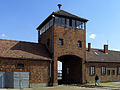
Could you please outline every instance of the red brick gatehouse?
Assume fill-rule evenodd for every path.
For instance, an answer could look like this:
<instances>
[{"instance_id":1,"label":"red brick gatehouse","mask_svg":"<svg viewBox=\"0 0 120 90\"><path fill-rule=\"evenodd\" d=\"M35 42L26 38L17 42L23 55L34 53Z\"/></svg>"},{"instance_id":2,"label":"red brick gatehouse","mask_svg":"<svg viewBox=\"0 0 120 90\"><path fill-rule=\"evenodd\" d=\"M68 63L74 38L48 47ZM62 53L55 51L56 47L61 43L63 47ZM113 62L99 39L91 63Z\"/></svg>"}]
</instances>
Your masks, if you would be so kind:
<instances>
[{"instance_id":1,"label":"red brick gatehouse","mask_svg":"<svg viewBox=\"0 0 120 90\"><path fill-rule=\"evenodd\" d=\"M58 67L57 63L58 61L62 62L62 83L75 83L79 84L87 82L93 82L94 80L95 74L98 74L100 78L100 81L116 81L120 80L120 52L108 50L108 45L104 45L104 50L100 49L95 49L91 48L91 44L89 42L88 47L88 49L86 49L86 24L88 20L77 16L67 12L63 10L59 10L55 12L54 12L47 17L37 28L38 34L38 43L26 42L22 41L4 40L0 39L0 88L22 88L35 87L53 85L58 85L58 81L57 77Z\"/></svg>"}]
</instances>

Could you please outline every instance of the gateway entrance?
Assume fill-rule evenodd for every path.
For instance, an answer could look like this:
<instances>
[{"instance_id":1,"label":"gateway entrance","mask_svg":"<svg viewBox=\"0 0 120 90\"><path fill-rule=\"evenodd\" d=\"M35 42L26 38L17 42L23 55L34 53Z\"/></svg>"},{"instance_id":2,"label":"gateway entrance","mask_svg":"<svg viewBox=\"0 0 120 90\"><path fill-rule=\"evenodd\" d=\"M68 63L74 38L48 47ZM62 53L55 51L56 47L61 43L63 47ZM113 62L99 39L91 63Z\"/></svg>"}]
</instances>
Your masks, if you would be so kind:
<instances>
[{"instance_id":1,"label":"gateway entrance","mask_svg":"<svg viewBox=\"0 0 120 90\"><path fill-rule=\"evenodd\" d=\"M82 83L82 59L77 56L71 55L65 55L58 58L58 59L61 63L62 61L62 79L59 81L58 79L58 83L67 84L78 84Z\"/></svg>"}]
</instances>

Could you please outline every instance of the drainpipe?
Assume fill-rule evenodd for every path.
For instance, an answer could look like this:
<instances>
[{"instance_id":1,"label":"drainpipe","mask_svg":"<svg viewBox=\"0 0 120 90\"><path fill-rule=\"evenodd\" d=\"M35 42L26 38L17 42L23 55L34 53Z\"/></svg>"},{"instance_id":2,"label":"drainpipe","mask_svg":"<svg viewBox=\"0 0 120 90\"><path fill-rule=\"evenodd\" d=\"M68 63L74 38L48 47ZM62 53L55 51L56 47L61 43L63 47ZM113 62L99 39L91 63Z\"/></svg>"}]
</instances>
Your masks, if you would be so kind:
<instances>
[{"instance_id":1,"label":"drainpipe","mask_svg":"<svg viewBox=\"0 0 120 90\"><path fill-rule=\"evenodd\" d=\"M86 55L87 57L86 52L86 21L84 24L85 36L85 63L84 61L85 65L85 69L84 76L85 82L83 83L86 83L86 72L87 74L86 69Z\"/></svg>"},{"instance_id":2,"label":"drainpipe","mask_svg":"<svg viewBox=\"0 0 120 90\"><path fill-rule=\"evenodd\" d=\"M51 69L51 82L50 80L51 85L49 86L53 86L54 80L54 29L55 17L56 16L52 15L53 22L52 31L52 56Z\"/></svg>"},{"instance_id":3,"label":"drainpipe","mask_svg":"<svg viewBox=\"0 0 120 90\"><path fill-rule=\"evenodd\" d=\"M52 83L52 60L50 60L50 79L49 86L50 86L54 85Z\"/></svg>"}]
</instances>

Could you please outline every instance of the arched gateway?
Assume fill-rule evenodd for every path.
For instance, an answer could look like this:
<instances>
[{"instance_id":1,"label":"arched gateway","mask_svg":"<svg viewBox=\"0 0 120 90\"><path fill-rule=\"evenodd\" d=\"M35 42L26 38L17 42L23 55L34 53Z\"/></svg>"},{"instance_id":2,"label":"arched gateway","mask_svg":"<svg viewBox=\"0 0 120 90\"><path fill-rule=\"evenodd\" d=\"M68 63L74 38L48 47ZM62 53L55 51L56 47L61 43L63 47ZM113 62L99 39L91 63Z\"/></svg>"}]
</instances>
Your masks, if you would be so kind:
<instances>
[{"instance_id":1,"label":"arched gateway","mask_svg":"<svg viewBox=\"0 0 120 90\"><path fill-rule=\"evenodd\" d=\"M67 84L76 84L80 83L78 84L82 83L82 59L80 57L73 55L62 55L64 56L60 56L58 59L61 63L62 61L62 83Z\"/></svg>"}]
</instances>

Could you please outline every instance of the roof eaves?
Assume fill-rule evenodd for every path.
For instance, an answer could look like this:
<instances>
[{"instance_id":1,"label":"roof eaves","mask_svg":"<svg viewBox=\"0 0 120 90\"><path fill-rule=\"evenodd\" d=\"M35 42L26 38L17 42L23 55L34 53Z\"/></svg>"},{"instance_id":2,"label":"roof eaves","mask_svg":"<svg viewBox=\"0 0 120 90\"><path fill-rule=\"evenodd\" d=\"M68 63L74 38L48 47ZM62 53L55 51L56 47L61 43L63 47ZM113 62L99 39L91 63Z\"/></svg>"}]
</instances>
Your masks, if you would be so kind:
<instances>
[{"instance_id":1,"label":"roof eaves","mask_svg":"<svg viewBox=\"0 0 120 90\"><path fill-rule=\"evenodd\" d=\"M54 12L52 13L40 24L36 29L38 30L50 19Z\"/></svg>"},{"instance_id":2,"label":"roof eaves","mask_svg":"<svg viewBox=\"0 0 120 90\"><path fill-rule=\"evenodd\" d=\"M0 57L0 59L10 59L23 60L34 60L47 61L51 61L53 59L43 59L31 58L20 58L8 57Z\"/></svg>"},{"instance_id":3,"label":"roof eaves","mask_svg":"<svg viewBox=\"0 0 120 90\"><path fill-rule=\"evenodd\" d=\"M120 62L120 60L110 60L112 61L108 60L88 60L85 62L89 62L87 63L92 62L90 63L94 62L93 63L95 62L102 63L102 62L107 63L111 63Z\"/></svg>"}]
</instances>

